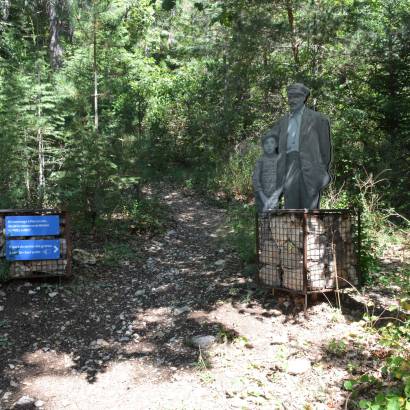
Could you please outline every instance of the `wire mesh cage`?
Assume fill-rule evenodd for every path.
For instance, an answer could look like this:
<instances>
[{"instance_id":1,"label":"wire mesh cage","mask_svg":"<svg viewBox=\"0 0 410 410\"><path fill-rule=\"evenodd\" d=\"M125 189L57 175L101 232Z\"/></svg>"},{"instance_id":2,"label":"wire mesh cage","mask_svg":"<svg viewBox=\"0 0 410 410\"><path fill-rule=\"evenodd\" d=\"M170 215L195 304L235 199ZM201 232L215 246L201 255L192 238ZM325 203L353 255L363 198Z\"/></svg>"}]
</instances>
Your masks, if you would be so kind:
<instances>
[{"instance_id":1,"label":"wire mesh cage","mask_svg":"<svg viewBox=\"0 0 410 410\"><path fill-rule=\"evenodd\" d=\"M72 251L70 231L69 217L67 212L62 212L52 209L36 209L32 210L0 210L0 275L5 279L62 276L71 276L71 257ZM17 225L22 232L15 232L11 235L7 227L7 220L11 217L21 218L17 222L29 221L25 225ZM42 229L41 218L50 216L55 218L56 224L53 232ZM13 255L13 245L18 249L17 253L26 253L26 257L22 255ZM23 226L27 226L27 232L20 228ZM30 233L30 229L36 232L34 234Z\"/></svg>"},{"instance_id":2,"label":"wire mesh cage","mask_svg":"<svg viewBox=\"0 0 410 410\"><path fill-rule=\"evenodd\" d=\"M350 209L330 210L284 210L278 209L257 215L257 236L258 278L260 283L270 287L303 294L328 291L359 284L358 254L360 247L360 213Z\"/></svg>"}]
</instances>

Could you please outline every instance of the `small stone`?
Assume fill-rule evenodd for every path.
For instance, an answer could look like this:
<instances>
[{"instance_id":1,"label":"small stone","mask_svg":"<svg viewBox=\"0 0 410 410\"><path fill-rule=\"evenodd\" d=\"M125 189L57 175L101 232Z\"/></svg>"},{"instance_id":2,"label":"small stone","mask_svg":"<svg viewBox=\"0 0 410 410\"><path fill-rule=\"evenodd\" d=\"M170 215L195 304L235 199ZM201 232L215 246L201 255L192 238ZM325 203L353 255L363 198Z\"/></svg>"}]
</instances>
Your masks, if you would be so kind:
<instances>
[{"instance_id":1,"label":"small stone","mask_svg":"<svg viewBox=\"0 0 410 410\"><path fill-rule=\"evenodd\" d=\"M4 310L4 306L0 306L0 312Z\"/></svg>"},{"instance_id":2,"label":"small stone","mask_svg":"<svg viewBox=\"0 0 410 410\"><path fill-rule=\"evenodd\" d=\"M274 309L269 312L273 315L271 316L278 317L282 315L282 312L281 311L277 309Z\"/></svg>"},{"instance_id":3,"label":"small stone","mask_svg":"<svg viewBox=\"0 0 410 410\"><path fill-rule=\"evenodd\" d=\"M98 339L94 342L96 346L97 345L102 347L106 347L109 346L109 343L103 339Z\"/></svg>"},{"instance_id":4,"label":"small stone","mask_svg":"<svg viewBox=\"0 0 410 410\"><path fill-rule=\"evenodd\" d=\"M298 341L294 340L292 340L289 342L289 346L293 347L298 349L299 348L299 344Z\"/></svg>"},{"instance_id":5,"label":"small stone","mask_svg":"<svg viewBox=\"0 0 410 410\"><path fill-rule=\"evenodd\" d=\"M87 265L95 265L97 262L96 257L90 253L84 250L80 249L74 249L73 252L73 260L78 263L80 264Z\"/></svg>"},{"instance_id":6,"label":"small stone","mask_svg":"<svg viewBox=\"0 0 410 410\"><path fill-rule=\"evenodd\" d=\"M41 400L36 400L34 404L36 408L40 408L44 406L45 402Z\"/></svg>"},{"instance_id":7,"label":"small stone","mask_svg":"<svg viewBox=\"0 0 410 410\"><path fill-rule=\"evenodd\" d=\"M36 400L28 396L22 396L20 399L13 404L12 409L29 409L33 408L35 401Z\"/></svg>"},{"instance_id":8,"label":"small stone","mask_svg":"<svg viewBox=\"0 0 410 410\"><path fill-rule=\"evenodd\" d=\"M141 296L145 294L145 290L141 289L142 290L138 290L135 292L135 296Z\"/></svg>"},{"instance_id":9,"label":"small stone","mask_svg":"<svg viewBox=\"0 0 410 410\"><path fill-rule=\"evenodd\" d=\"M329 408L326 404L322 403L314 403L314 409L317 410L328 410Z\"/></svg>"},{"instance_id":10,"label":"small stone","mask_svg":"<svg viewBox=\"0 0 410 410\"><path fill-rule=\"evenodd\" d=\"M293 375L297 375L305 373L310 370L311 366L311 364L310 360L303 358L297 358L295 359L290 359L287 364L287 371L288 373Z\"/></svg>"},{"instance_id":11,"label":"small stone","mask_svg":"<svg viewBox=\"0 0 410 410\"><path fill-rule=\"evenodd\" d=\"M288 337L285 335L273 335L270 341L270 343L274 345L287 344L288 342Z\"/></svg>"},{"instance_id":12,"label":"small stone","mask_svg":"<svg viewBox=\"0 0 410 410\"><path fill-rule=\"evenodd\" d=\"M7 294L3 291L0 291L0 297L5 297L6 295Z\"/></svg>"},{"instance_id":13,"label":"small stone","mask_svg":"<svg viewBox=\"0 0 410 410\"><path fill-rule=\"evenodd\" d=\"M196 336L192 337L191 341L193 345L202 349L206 349L210 347L214 344L216 340L215 336L209 335L198 335L200 336Z\"/></svg>"},{"instance_id":14,"label":"small stone","mask_svg":"<svg viewBox=\"0 0 410 410\"><path fill-rule=\"evenodd\" d=\"M19 386L18 383L12 380L10 382L10 386L13 387L18 387Z\"/></svg>"},{"instance_id":15,"label":"small stone","mask_svg":"<svg viewBox=\"0 0 410 410\"><path fill-rule=\"evenodd\" d=\"M184 307L176 308L174 310L174 315L180 315L184 313L190 312L190 310L191 310L189 306L182 306Z\"/></svg>"},{"instance_id":16,"label":"small stone","mask_svg":"<svg viewBox=\"0 0 410 410\"><path fill-rule=\"evenodd\" d=\"M29 295L33 295L37 293L37 292L33 290L29 290L28 293Z\"/></svg>"},{"instance_id":17,"label":"small stone","mask_svg":"<svg viewBox=\"0 0 410 410\"><path fill-rule=\"evenodd\" d=\"M311 359L315 362L320 362L323 358L324 357L320 354L317 354Z\"/></svg>"},{"instance_id":18,"label":"small stone","mask_svg":"<svg viewBox=\"0 0 410 410\"><path fill-rule=\"evenodd\" d=\"M9 399L12 394L12 392L5 392L2 397L3 400L6 401Z\"/></svg>"},{"instance_id":19,"label":"small stone","mask_svg":"<svg viewBox=\"0 0 410 410\"><path fill-rule=\"evenodd\" d=\"M15 367L15 365L11 364L8 365L10 369L14 369Z\"/></svg>"},{"instance_id":20,"label":"small stone","mask_svg":"<svg viewBox=\"0 0 410 410\"><path fill-rule=\"evenodd\" d=\"M214 264L217 266L223 266L225 264L225 260L221 259L219 260L217 260Z\"/></svg>"},{"instance_id":21,"label":"small stone","mask_svg":"<svg viewBox=\"0 0 410 410\"><path fill-rule=\"evenodd\" d=\"M59 292L52 292L47 295L51 298L54 298L58 293Z\"/></svg>"}]
</instances>

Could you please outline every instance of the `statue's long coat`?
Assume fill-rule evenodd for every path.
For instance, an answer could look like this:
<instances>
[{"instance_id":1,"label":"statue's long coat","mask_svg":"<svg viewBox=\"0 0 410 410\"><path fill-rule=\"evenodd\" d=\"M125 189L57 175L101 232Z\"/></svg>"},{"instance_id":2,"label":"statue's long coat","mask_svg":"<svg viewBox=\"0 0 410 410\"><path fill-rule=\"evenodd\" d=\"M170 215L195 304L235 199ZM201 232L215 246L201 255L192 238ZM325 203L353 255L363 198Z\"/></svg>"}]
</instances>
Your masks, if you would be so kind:
<instances>
[{"instance_id":1,"label":"statue's long coat","mask_svg":"<svg viewBox=\"0 0 410 410\"><path fill-rule=\"evenodd\" d=\"M299 150L303 179L308 193L313 196L321 191L330 181L329 168L331 160L330 126L329 121L325 116L306 107L303 114L300 129ZM278 161L277 176L278 183L285 184L286 166L287 134L289 118L289 114L285 114L271 130L274 134L279 135L279 139L278 143L280 156Z\"/></svg>"}]
</instances>

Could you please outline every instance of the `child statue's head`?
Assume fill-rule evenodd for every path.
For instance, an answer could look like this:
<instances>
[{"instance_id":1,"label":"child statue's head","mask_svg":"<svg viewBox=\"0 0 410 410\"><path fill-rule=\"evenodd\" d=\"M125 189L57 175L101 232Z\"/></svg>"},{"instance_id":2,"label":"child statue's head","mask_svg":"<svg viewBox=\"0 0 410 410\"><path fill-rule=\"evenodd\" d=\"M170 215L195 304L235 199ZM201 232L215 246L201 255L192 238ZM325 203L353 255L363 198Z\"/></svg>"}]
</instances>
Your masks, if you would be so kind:
<instances>
[{"instance_id":1,"label":"child statue's head","mask_svg":"<svg viewBox=\"0 0 410 410\"><path fill-rule=\"evenodd\" d=\"M266 155L272 155L277 153L278 145L276 137L277 136L273 133L269 132L262 137L262 144L263 150Z\"/></svg>"}]
</instances>

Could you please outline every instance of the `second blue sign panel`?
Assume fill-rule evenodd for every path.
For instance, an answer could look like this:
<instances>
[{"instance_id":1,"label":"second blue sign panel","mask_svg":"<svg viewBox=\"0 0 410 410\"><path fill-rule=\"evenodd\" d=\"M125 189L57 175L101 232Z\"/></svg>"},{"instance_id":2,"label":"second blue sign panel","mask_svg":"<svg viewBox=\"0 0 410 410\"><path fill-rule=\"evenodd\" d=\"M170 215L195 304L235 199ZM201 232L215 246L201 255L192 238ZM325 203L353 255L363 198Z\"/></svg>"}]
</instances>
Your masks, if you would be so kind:
<instances>
[{"instance_id":1,"label":"second blue sign panel","mask_svg":"<svg viewBox=\"0 0 410 410\"><path fill-rule=\"evenodd\" d=\"M60 240L8 240L6 243L6 259L10 261L25 260L41 260L60 259Z\"/></svg>"}]
</instances>

